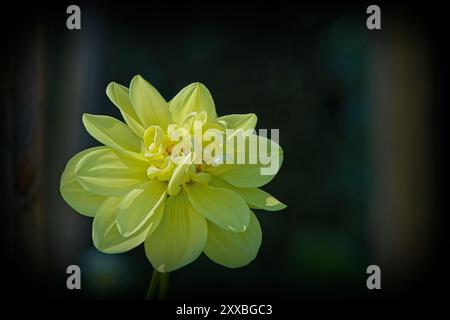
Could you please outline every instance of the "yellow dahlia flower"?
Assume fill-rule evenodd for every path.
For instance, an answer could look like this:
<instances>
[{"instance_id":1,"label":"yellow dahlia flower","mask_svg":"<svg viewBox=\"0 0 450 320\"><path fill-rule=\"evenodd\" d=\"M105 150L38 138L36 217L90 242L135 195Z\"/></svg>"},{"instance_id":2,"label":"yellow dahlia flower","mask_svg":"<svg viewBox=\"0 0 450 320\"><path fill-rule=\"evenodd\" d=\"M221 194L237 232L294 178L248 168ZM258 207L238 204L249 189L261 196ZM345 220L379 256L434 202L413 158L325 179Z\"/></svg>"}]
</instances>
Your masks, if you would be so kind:
<instances>
[{"instance_id":1,"label":"yellow dahlia flower","mask_svg":"<svg viewBox=\"0 0 450 320\"><path fill-rule=\"evenodd\" d=\"M270 174L261 174L264 164L260 161L242 164L217 161L236 157L240 152L251 159L251 150L212 153L212 162L205 159L195 162L193 158L199 154L192 145L184 144L175 158L173 154L179 140L174 140L172 133L179 129L192 134L195 122L200 122L204 128L213 128L222 136L228 128L237 132L255 128L257 117L253 114L239 114L217 117L214 101L208 89L200 83L193 83L183 89L168 103L152 85L138 75L133 78L129 89L116 83L110 83L105 93L120 111L127 124L108 116L84 114L82 120L87 131L103 145L85 150L75 155L67 164L61 178L60 189L63 199L75 210L84 215L93 217L92 236L95 247L104 253L121 253L132 249L144 242L146 254L154 269L160 272L170 272L186 265L193 261L203 252L213 261L230 268L245 266L256 257L262 238L261 229L256 217L250 208L274 211L284 209L285 205L259 188L269 182L277 172L282 163L282 151L278 144L261 136L256 136L260 149L264 143L268 143L271 154L275 154L279 160ZM201 150L209 145L205 138L200 145ZM246 134L246 142L252 138Z\"/></svg>"}]
</instances>

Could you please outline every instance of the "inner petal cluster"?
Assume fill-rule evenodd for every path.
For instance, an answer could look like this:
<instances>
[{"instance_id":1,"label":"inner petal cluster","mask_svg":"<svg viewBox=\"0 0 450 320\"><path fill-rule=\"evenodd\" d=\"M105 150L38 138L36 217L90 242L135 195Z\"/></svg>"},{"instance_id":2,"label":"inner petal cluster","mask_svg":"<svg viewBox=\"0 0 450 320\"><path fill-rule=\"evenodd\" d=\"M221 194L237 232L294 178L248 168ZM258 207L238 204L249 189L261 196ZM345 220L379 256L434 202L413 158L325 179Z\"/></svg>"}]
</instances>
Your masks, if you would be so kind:
<instances>
[{"instance_id":1,"label":"inner petal cluster","mask_svg":"<svg viewBox=\"0 0 450 320\"><path fill-rule=\"evenodd\" d=\"M208 121L208 115L205 111L189 113L180 124L170 124L165 131L161 126L154 125L149 127L144 131L143 142L144 154L148 161L147 177L151 180L155 179L169 182L167 191L169 195L174 196L191 181L202 183L207 183L212 179L209 171L217 169L216 166L209 164L202 158L200 164L196 157L204 148L214 142L201 140L196 143L200 143L200 150L194 148L195 142L195 125L201 125L202 129L214 129L220 134L225 134L226 124L215 120Z\"/></svg>"}]
</instances>

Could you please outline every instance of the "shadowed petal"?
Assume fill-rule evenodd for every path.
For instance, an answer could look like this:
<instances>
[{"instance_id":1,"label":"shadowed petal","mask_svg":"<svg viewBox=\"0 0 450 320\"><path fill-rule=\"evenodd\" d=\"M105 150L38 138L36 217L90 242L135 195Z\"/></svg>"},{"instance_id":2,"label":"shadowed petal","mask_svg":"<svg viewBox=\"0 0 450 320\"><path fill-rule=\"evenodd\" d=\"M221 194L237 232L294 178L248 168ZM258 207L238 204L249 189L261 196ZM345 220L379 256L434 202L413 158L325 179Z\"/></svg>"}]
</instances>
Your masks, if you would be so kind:
<instances>
[{"instance_id":1,"label":"shadowed petal","mask_svg":"<svg viewBox=\"0 0 450 320\"><path fill-rule=\"evenodd\" d=\"M222 188L216 188L200 183L190 183L186 189L189 201L194 208L201 214L210 221L229 231L240 232L245 231L249 222L249 210L247 205L241 197L233 191Z\"/></svg>"},{"instance_id":2,"label":"shadowed petal","mask_svg":"<svg viewBox=\"0 0 450 320\"><path fill-rule=\"evenodd\" d=\"M237 187L244 188L257 188L266 184L272 180L278 172L283 162L283 152L280 146L272 140L259 136L255 136L257 141L257 152L251 154L252 149L247 146L243 151L237 150L234 156L235 160L235 164L225 165L223 166L227 169L215 174L219 177L229 183ZM268 156L267 163L264 163L261 158L259 150L262 147L266 148L263 153ZM246 163L240 164L236 162L241 154ZM254 159L254 165L248 160L252 158Z\"/></svg>"},{"instance_id":3,"label":"shadowed petal","mask_svg":"<svg viewBox=\"0 0 450 320\"><path fill-rule=\"evenodd\" d=\"M91 152L82 157L78 162L75 170L78 181L82 187L89 191L100 195L116 197L125 195L126 193L146 180L147 163L122 156L109 148L102 148Z\"/></svg>"},{"instance_id":4,"label":"shadowed petal","mask_svg":"<svg viewBox=\"0 0 450 320\"><path fill-rule=\"evenodd\" d=\"M208 238L204 253L213 261L229 268L238 268L246 265L256 258L262 239L262 232L258 220L252 211L251 213L249 226L245 232L237 233L229 232L216 226L215 224L208 222Z\"/></svg>"},{"instance_id":5,"label":"shadowed petal","mask_svg":"<svg viewBox=\"0 0 450 320\"><path fill-rule=\"evenodd\" d=\"M104 147L94 147L82 151L71 158L67 164L60 180L60 191L63 198L73 209L81 214L92 217L94 216L98 208L104 201L106 197L95 194L84 189L77 180L75 173L75 169L80 159L86 155L97 150L107 149Z\"/></svg>"},{"instance_id":6,"label":"shadowed petal","mask_svg":"<svg viewBox=\"0 0 450 320\"><path fill-rule=\"evenodd\" d=\"M123 199L119 207L117 214L117 226L120 233L124 236L130 236L139 230L156 211L162 204L166 198L166 189L167 183L156 180L152 180L146 182L130 191Z\"/></svg>"},{"instance_id":7,"label":"shadowed petal","mask_svg":"<svg viewBox=\"0 0 450 320\"><path fill-rule=\"evenodd\" d=\"M107 253L119 253L128 251L140 245L157 227L161 219L164 206L160 206L155 213L133 236L127 237L123 237L118 231L116 223L116 215L119 206L122 200L121 198L108 198L99 208L94 219L92 229L92 237L95 247L100 251Z\"/></svg>"},{"instance_id":8,"label":"shadowed petal","mask_svg":"<svg viewBox=\"0 0 450 320\"><path fill-rule=\"evenodd\" d=\"M254 208L261 209L269 211L278 211L286 208L286 205L281 202L277 199L268 193L260 189L256 188L241 188L235 187L229 184L217 177L213 177L213 178L210 184L212 186L230 189L231 190L239 194L250 206Z\"/></svg>"}]
</instances>

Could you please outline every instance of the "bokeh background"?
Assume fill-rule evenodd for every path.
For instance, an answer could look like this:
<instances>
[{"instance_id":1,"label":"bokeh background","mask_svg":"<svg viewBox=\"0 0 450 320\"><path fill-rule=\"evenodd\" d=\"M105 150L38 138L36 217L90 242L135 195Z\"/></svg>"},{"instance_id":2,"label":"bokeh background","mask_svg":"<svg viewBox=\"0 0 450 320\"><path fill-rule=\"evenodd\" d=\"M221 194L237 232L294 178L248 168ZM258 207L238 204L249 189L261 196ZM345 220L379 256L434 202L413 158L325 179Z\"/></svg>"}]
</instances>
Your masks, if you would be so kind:
<instances>
[{"instance_id":1,"label":"bokeh background","mask_svg":"<svg viewBox=\"0 0 450 320\"><path fill-rule=\"evenodd\" d=\"M2 267L10 295L58 298L144 298L152 272L142 246L126 254L108 255L96 251L91 242L91 219L76 214L59 195L59 179L66 163L76 152L98 144L84 130L81 120L83 112L121 117L105 95L107 83L114 81L127 86L134 75L140 74L155 86L168 101L186 84L197 81L204 83L212 92L219 114L255 112L258 116L258 128L279 128L285 159L280 174L264 188L289 206L282 212L257 212L263 231L263 242L256 260L243 269L229 270L203 257L170 275L169 298L184 299L258 298L263 299L369 298L375 295L393 297L425 295L440 283L441 262L446 252L444 197L439 188L445 184L443 176L447 164L443 156L446 145L444 113L448 106L448 64L441 34L444 18L438 10L406 4L381 4L382 30L369 31L366 27L366 3L335 4L318 1L309 4L277 3L222 4L190 1L182 5L127 1L102 3L80 2L83 29L71 31L66 28L66 2L56 6L44 2L24 8L14 5L2 21L1 97L2 119L1 169L2 185ZM375 293L366 289L366 267L372 264L380 265L382 274L382 290ZM68 291L65 286L67 265L78 264L82 270L82 291Z\"/></svg>"}]
</instances>

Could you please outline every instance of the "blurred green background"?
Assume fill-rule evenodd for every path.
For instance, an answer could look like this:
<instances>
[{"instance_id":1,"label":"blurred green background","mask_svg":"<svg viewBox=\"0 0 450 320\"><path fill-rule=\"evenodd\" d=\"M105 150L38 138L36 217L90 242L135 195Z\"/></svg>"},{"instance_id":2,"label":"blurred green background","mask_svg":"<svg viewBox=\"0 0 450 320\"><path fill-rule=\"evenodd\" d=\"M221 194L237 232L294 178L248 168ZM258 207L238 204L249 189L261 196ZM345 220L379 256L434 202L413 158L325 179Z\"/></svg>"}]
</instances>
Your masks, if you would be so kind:
<instances>
[{"instance_id":1,"label":"blurred green background","mask_svg":"<svg viewBox=\"0 0 450 320\"><path fill-rule=\"evenodd\" d=\"M243 269L231 270L215 264L203 256L193 263L171 274L169 298L278 298L282 299L364 297L370 294L366 287L366 267L374 263L381 266L383 291L393 295L422 282L431 262L437 231L435 213L433 122L436 87L431 85L437 68L429 31L421 18L399 6L382 7L382 30L370 31L365 27L367 5L318 3L305 5L288 3L223 5L191 2L185 5L153 4L147 2L103 3L81 2L82 30L71 31L66 28L66 5L52 6L44 4L26 12L21 24L6 24L6 47L2 55L2 97L4 140L2 147L2 177L5 187L4 239L6 267L13 274L12 285L19 293L22 287L46 297L89 298L144 298L152 271L142 246L126 254L108 255L97 252L91 243L91 219L76 214L59 195L59 179L66 163L72 155L88 147L98 145L85 131L81 121L83 112L121 117L106 97L105 88L112 80L127 86L134 75L139 74L151 82L168 101L185 85L197 81L204 83L213 95L219 115L252 112L258 115L258 128L279 128L285 160L279 174L265 189L289 206L282 212L256 212L263 231L263 242L256 260ZM81 265L83 290L70 292L65 287L66 267L71 264Z\"/></svg>"}]
</instances>

